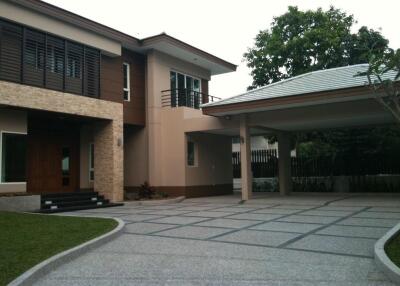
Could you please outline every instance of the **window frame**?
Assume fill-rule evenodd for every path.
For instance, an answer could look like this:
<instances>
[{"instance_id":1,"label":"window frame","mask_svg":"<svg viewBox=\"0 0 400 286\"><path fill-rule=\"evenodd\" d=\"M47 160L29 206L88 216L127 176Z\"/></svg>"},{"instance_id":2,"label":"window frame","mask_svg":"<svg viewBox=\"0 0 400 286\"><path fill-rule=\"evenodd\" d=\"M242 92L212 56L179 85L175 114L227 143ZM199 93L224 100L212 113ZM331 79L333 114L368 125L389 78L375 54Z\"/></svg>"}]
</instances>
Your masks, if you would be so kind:
<instances>
[{"instance_id":1,"label":"window frame","mask_svg":"<svg viewBox=\"0 0 400 286\"><path fill-rule=\"evenodd\" d=\"M89 172L88 171L89 182L94 182L94 149L94 144L95 143L91 142L89 144L89 162L88 166ZM91 175L91 174L93 171L93 179ZM92 154L92 148L93 150L93 157ZM92 164L93 162L93 166L92 168Z\"/></svg>"},{"instance_id":2,"label":"window frame","mask_svg":"<svg viewBox=\"0 0 400 286\"><path fill-rule=\"evenodd\" d=\"M4 130L0 130L0 184L6 185L6 184L10 185L15 184L26 184L27 181L13 182L4 182L2 181L3 155L3 134L12 134L23 135L27 136L27 132L23 132Z\"/></svg>"},{"instance_id":3,"label":"window frame","mask_svg":"<svg viewBox=\"0 0 400 286\"><path fill-rule=\"evenodd\" d=\"M123 78L125 77L125 73L124 75L125 69L124 70L125 65L127 67L126 69L127 73L126 78L127 78L126 83L127 83L127 87L123 86L123 100L127 102L130 102L131 97L130 80L130 64L127 62L123 62ZM125 92L127 92L127 98L125 98Z\"/></svg>"}]
</instances>

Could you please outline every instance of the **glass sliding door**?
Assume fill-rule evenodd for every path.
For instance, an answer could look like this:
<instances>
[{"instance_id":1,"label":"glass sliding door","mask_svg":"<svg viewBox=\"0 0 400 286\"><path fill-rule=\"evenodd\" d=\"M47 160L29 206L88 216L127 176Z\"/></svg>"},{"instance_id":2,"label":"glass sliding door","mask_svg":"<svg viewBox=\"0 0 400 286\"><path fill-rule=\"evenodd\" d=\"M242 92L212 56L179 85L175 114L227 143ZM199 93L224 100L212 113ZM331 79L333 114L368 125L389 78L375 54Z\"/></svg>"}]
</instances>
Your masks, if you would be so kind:
<instances>
[{"instance_id":1,"label":"glass sliding door","mask_svg":"<svg viewBox=\"0 0 400 286\"><path fill-rule=\"evenodd\" d=\"M175 71L170 71L170 86L171 94L170 103L171 107L184 106L195 108L199 108L201 101L200 94L200 80L191 76L186 75Z\"/></svg>"},{"instance_id":2,"label":"glass sliding door","mask_svg":"<svg viewBox=\"0 0 400 286\"><path fill-rule=\"evenodd\" d=\"M193 91L193 78L189 76L186 76L186 89L187 93L186 100L186 106L189 107L193 107L193 98L194 100Z\"/></svg>"},{"instance_id":3,"label":"glass sliding door","mask_svg":"<svg viewBox=\"0 0 400 286\"><path fill-rule=\"evenodd\" d=\"M193 81L193 85L194 101L194 108L199 109L201 102L200 85L200 81L198 79L194 79Z\"/></svg>"}]
</instances>

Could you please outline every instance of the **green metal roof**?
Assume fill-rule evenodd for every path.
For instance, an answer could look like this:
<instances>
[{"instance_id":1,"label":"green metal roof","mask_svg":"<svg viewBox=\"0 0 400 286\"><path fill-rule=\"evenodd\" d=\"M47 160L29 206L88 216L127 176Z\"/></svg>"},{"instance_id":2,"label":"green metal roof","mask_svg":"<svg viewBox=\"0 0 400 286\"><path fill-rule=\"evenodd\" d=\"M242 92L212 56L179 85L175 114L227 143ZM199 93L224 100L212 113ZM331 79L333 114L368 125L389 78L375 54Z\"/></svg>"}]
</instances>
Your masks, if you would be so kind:
<instances>
[{"instance_id":1,"label":"green metal roof","mask_svg":"<svg viewBox=\"0 0 400 286\"><path fill-rule=\"evenodd\" d=\"M221 106L231 104L246 102L290 96L319 92L336 90L364 86L368 84L367 76L354 76L361 72L365 72L368 68L368 64L358 64L360 65L355 65L329 69L312 72L304 74L249 91L245 93L241 94L215 102L213 102L202 105L202 107ZM385 74L384 79L394 79L396 73L395 71L391 71Z\"/></svg>"}]
</instances>

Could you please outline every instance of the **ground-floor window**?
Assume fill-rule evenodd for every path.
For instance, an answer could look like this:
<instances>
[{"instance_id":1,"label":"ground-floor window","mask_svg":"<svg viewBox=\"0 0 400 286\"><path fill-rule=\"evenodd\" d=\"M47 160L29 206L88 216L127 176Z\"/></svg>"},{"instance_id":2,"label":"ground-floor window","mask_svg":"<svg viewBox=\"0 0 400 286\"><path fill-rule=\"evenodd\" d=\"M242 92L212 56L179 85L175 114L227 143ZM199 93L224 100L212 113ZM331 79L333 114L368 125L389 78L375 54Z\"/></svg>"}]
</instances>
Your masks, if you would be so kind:
<instances>
[{"instance_id":1,"label":"ground-floor window","mask_svg":"<svg viewBox=\"0 0 400 286\"><path fill-rule=\"evenodd\" d=\"M26 150L27 146L26 139L26 134L13 133L5 132L1 132L1 150L0 154L1 164L1 175L0 182L4 183L21 182L26 182Z\"/></svg>"},{"instance_id":2,"label":"ground-floor window","mask_svg":"<svg viewBox=\"0 0 400 286\"><path fill-rule=\"evenodd\" d=\"M90 181L94 181L94 145L95 144L91 143L89 145L89 179Z\"/></svg>"},{"instance_id":3,"label":"ground-floor window","mask_svg":"<svg viewBox=\"0 0 400 286\"><path fill-rule=\"evenodd\" d=\"M196 166L196 147L194 142L192 141L187 141L187 165L190 166Z\"/></svg>"}]
</instances>

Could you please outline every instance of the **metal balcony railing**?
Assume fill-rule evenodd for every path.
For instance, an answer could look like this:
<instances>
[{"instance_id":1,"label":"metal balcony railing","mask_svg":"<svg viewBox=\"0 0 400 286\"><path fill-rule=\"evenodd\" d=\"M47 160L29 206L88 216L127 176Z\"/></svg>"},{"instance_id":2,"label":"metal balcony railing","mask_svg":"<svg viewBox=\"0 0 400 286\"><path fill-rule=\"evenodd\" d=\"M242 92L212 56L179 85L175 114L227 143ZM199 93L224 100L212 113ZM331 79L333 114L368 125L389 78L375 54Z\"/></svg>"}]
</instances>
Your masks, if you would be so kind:
<instances>
[{"instance_id":1,"label":"metal balcony railing","mask_svg":"<svg viewBox=\"0 0 400 286\"><path fill-rule=\"evenodd\" d=\"M220 99L220 98L189 89L172 89L168 90L162 90L161 101L162 107L179 107L183 106L192 108L196 109L200 109L200 105L204 103L213 102Z\"/></svg>"}]
</instances>

